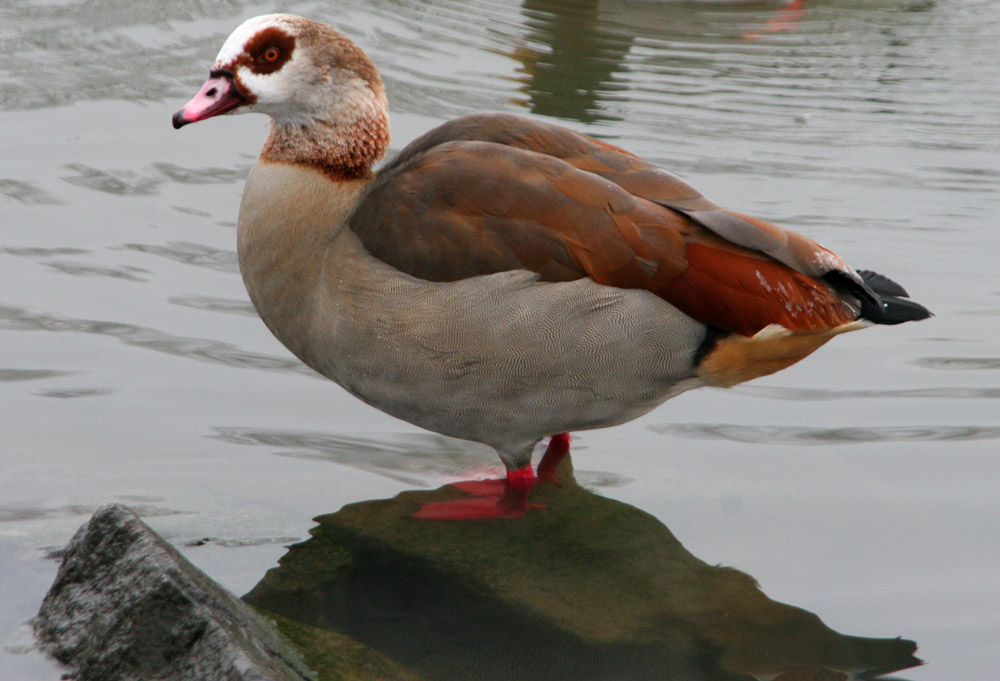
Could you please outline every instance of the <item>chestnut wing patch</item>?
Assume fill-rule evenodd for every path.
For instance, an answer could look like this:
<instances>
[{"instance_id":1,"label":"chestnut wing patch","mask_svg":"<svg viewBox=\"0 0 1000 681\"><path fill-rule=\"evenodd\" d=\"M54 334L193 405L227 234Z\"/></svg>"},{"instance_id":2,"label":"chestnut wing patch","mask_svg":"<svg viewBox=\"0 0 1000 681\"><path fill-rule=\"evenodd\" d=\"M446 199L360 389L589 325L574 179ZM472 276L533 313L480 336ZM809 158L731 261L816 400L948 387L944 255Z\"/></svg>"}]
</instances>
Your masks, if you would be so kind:
<instances>
[{"instance_id":1,"label":"chestnut wing patch","mask_svg":"<svg viewBox=\"0 0 1000 681\"><path fill-rule=\"evenodd\" d=\"M439 144L402 165L380 174L349 223L372 254L408 274L433 281L448 281L514 269L531 269L546 281L564 281L589 276L599 282L629 288L648 288L677 277L684 271L684 233L695 225L677 213L632 196L615 184L549 156L492 143L462 141Z\"/></svg>"},{"instance_id":2,"label":"chestnut wing patch","mask_svg":"<svg viewBox=\"0 0 1000 681\"><path fill-rule=\"evenodd\" d=\"M631 153L603 141L557 126L509 114L475 114L456 119L430 131L407 146L388 166L388 170L439 144L455 140L486 141L540 153L560 159L581 170L596 174L615 183L631 194L683 213L710 231L735 244L764 254L809 277L822 277L833 271L853 284L850 289L864 289L863 280L835 254L819 244L796 233L765 221L724 209L677 176L645 161Z\"/></svg>"},{"instance_id":3,"label":"chestnut wing patch","mask_svg":"<svg viewBox=\"0 0 1000 681\"><path fill-rule=\"evenodd\" d=\"M767 248L784 254L791 245L812 254L813 242L768 223L725 211L676 177L606 143L564 129L510 116L470 116L441 126L408 146L380 172L349 225L372 254L408 274L433 281L449 281L514 269L530 269L546 281L567 281L587 276L604 285L648 289L705 324L748 336L776 322L796 332L830 328L857 318L853 304L824 283L767 254ZM736 228L737 240L727 239L698 219L700 215L721 230Z\"/></svg>"}]
</instances>

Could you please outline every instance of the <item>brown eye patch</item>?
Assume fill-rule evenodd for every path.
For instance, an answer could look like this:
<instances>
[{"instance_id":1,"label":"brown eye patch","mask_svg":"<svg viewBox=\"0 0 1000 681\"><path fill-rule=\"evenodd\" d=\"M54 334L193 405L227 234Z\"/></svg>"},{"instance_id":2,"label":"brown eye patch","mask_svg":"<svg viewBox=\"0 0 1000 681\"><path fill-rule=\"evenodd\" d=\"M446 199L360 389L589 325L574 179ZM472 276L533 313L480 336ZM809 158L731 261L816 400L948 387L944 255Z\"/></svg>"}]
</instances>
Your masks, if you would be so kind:
<instances>
[{"instance_id":1,"label":"brown eye patch","mask_svg":"<svg viewBox=\"0 0 1000 681\"><path fill-rule=\"evenodd\" d=\"M250 57L250 67L253 72L259 74L268 74L277 71L291 58L295 45L295 38L276 27L269 27L255 34L247 43L244 48L245 53Z\"/></svg>"}]
</instances>

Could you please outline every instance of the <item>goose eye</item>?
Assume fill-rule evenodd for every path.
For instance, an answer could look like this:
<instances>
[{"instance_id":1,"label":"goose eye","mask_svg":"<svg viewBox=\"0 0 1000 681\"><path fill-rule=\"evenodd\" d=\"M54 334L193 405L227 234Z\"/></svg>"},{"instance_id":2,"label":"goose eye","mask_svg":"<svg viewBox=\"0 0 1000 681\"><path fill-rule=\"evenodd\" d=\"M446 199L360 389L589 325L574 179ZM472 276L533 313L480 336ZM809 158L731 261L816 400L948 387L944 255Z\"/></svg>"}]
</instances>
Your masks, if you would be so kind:
<instances>
[{"instance_id":1,"label":"goose eye","mask_svg":"<svg viewBox=\"0 0 1000 681\"><path fill-rule=\"evenodd\" d=\"M262 54L262 57L264 61L272 63L277 61L281 55L280 50L276 47L272 47L267 48Z\"/></svg>"}]
</instances>

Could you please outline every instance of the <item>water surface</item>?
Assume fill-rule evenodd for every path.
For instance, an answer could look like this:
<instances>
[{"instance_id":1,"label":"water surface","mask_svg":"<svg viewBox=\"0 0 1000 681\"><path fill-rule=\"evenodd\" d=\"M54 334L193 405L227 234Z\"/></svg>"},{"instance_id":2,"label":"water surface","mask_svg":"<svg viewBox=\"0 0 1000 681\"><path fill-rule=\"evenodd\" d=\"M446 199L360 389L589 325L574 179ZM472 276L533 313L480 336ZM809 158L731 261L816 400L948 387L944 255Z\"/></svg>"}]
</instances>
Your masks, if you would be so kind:
<instances>
[{"instance_id":1,"label":"water surface","mask_svg":"<svg viewBox=\"0 0 1000 681\"><path fill-rule=\"evenodd\" d=\"M657 516L702 560L739 567L757 578L771 597L817 612L830 626L856 635L913 637L928 664L905 675L914 680L992 679L1000 631L1000 342L1000 279L997 274L1000 157L1000 20L987 0L807 0L804 13L781 15L782 3L380 0L372 2L280 2L278 8L334 23L359 42L382 69L391 103L394 152L434 124L483 109L536 116L609 140L677 172L717 202L804 232L838 251L849 263L889 274L938 315L930 321L844 336L789 371L731 390L690 392L629 425L578 435L573 455L581 482ZM250 308L235 265L235 221L242 183L267 128L263 117L228 117L173 131L169 117L197 90L226 34L242 19L275 9L257 1L0 2L0 424L0 640L0 679L57 679L60 671L24 649L15 628L34 614L57 566L49 556L101 504L123 500L219 581L240 594L249 589L292 541L305 537L313 516L498 465L490 449L429 434L374 411L300 365L272 338Z\"/></svg>"}]
</instances>

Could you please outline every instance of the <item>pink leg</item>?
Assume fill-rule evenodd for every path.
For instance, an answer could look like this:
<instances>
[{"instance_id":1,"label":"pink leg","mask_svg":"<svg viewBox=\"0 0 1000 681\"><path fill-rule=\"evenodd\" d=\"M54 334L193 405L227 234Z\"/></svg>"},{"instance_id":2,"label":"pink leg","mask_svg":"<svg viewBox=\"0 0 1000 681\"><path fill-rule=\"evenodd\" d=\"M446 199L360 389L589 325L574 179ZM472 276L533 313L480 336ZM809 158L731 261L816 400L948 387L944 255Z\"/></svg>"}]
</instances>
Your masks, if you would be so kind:
<instances>
[{"instance_id":1,"label":"pink leg","mask_svg":"<svg viewBox=\"0 0 1000 681\"><path fill-rule=\"evenodd\" d=\"M541 509L544 505L527 503L528 496L537 480L558 483L555 470L569 452L571 437L567 432L552 436L539 465L537 479L530 463L520 468L508 471L505 479L473 480L454 483L450 485L471 495L471 497L447 501L426 503L411 516L416 518L446 520L511 517L522 517L529 509Z\"/></svg>"},{"instance_id":2,"label":"pink leg","mask_svg":"<svg viewBox=\"0 0 1000 681\"><path fill-rule=\"evenodd\" d=\"M537 468L537 481L559 483L556 473L558 466L568 453L570 449L571 437L569 433L563 433L552 436ZM474 496L501 495L508 486L519 487L518 478L532 478L523 472L525 469L509 472L506 479L493 479L460 481L450 485Z\"/></svg>"},{"instance_id":3,"label":"pink leg","mask_svg":"<svg viewBox=\"0 0 1000 681\"><path fill-rule=\"evenodd\" d=\"M521 517L530 509L545 508L541 505L528 503L527 498L536 480L531 464L509 472L501 487L498 481L472 481L457 483L451 486L479 495L467 498L423 504L419 510L412 514L412 517L423 519L448 520Z\"/></svg>"},{"instance_id":4,"label":"pink leg","mask_svg":"<svg viewBox=\"0 0 1000 681\"><path fill-rule=\"evenodd\" d=\"M528 504L527 498L536 481L535 474L530 463L527 465L513 471L508 471L503 491L496 505L504 514L514 517L523 516L528 508L539 508L543 506Z\"/></svg>"}]
</instances>

